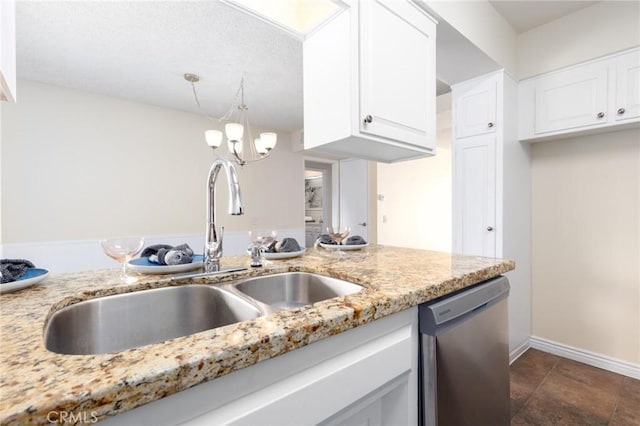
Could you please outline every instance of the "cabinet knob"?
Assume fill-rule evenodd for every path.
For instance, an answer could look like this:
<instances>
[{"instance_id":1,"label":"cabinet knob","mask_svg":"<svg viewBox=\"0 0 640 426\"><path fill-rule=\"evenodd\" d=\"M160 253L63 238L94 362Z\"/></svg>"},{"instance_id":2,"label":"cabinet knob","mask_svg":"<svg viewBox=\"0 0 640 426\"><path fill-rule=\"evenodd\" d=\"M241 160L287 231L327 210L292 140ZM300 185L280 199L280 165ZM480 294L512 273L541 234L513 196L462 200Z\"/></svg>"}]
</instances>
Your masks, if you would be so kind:
<instances>
[{"instance_id":1,"label":"cabinet knob","mask_svg":"<svg viewBox=\"0 0 640 426\"><path fill-rule=\"evenodd\" d=\"M494 230L495 229L491 226L489 226L485 229L490 232Z\"/></svg>"},{"instance_id":2,"label":"cabinet knob","mask_svg":"<svg viewBox=\"0 0 640 426\"><path fill-rule=\"evenodd\" d=\"M620 108L617 110L617 114L620 115L624 114L626 112L625 108Z\"/></svg>"},{"instance_id":3,"label":"cabinet knob","mask_svg":"<svg viewBox=\"0 0 640 426\"><path fill-rule=\"evenodd\" d=\"M367 223L365 222L361 222L363 223L358 223L358 225L365 227L367 226Z\"/></svg>"},{"instance_id":4,"label":"cabinet knob","mask_svg":"<svg viewBox=\"0 0 640 426\"><path fill-rule=\"evenodd\" d=\"M491 128L494 127L494 123L493 122L489 122L487 126L489 127L487 128Z\"/></svg>"},{"instance_id":5,"label":"cabinet knob","mask_svg":"<svg viewBox=\"0 0 640 426\"><path fill-rule=\"evenodd\" d=\"M373 119L374 118L370 115L366 115L363 121L364 121L365 125L366 124L372 123Z\"/></svg>"},{"instance_id":6,"label":"cabinet knob","mask_svg":"<svg viewBox=\"0 0 640 426\"><path fill-rule=\"evenodd\" d=\"M597 114L597 118L601 119L604 118L605 115L604 112L600 112Z\"/></svg>"}]
</instances>

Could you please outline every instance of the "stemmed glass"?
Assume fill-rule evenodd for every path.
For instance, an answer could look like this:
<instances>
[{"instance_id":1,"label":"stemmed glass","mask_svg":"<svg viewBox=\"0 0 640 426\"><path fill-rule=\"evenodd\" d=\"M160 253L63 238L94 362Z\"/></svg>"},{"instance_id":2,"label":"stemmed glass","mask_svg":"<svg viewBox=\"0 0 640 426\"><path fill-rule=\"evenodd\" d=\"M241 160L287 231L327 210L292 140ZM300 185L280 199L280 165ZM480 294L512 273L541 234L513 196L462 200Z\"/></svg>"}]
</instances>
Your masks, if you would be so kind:
<instances>
[{"instance_id":1,"label":"stemmed glass","mask_svg":"<svg viewBox=\"0 0 640 426\"><path fill-rule=\"evenodd\" d=\"M346 255L340 249L343 239L346 239L350 232L350 228L342 226L331 226L327 227L327 231L330 236L337 242L338 246L337 250L333 253L337 256L341 257Z\"/></svg>"},{"instance_id":2,"label":"stemmed glass","mask_svg":"<svg viewBox=\"0 0 640 426\"><path fill-rule=\"evenodd\" d=\"M249 232L249 239L251 243L252 267L258 267L263 265L262 255L263 251L267 249L269 245L276 240L277 232L274 230L253 230Z\"/></svg>"},{"instance_id":3,"label":"stemmed glass","mask_svg":"<svg viewBox=\"0 0 640 426\"><path fill-rule=\"evenodd\" d=\"M127 271L127 262L137 254L140 252L144 244L144 237L118 237L114 238L104 239L100 241L101 247L105 254L118 262L122 264L122 266L120 278L123 283L131 283L136 281L135 277L128 276Z\"/></svg>"}]
</instances>

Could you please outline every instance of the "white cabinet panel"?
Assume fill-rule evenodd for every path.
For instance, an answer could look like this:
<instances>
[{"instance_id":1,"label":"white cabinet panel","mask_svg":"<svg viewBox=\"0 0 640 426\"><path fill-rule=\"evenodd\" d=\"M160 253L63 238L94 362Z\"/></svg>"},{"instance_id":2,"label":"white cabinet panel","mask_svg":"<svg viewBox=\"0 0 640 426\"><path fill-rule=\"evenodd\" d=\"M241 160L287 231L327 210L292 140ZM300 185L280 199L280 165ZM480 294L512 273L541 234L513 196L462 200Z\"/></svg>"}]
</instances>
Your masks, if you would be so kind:
<instances>
[{"instance_id":1,"label":"white cabinet panel","mask_svg":"<svg viewBox=\"0 0 640 426\"><path fill-rule=\"evenodd\" d=\"M435 65L433 34L433 25L426 17L420 25L415 25L404 16L378 0L361 2L360 73L361 102L360 111L360 131L367 133L424 147L432 147L433 122L427 118L434 114L435 87L427 76L434 75Z\"/></svg>"},{"instance_id":2,"label":"white cabinet panel","mask_svg":"<svg viewBox=\"0 0 640 426\"><path fill-rule=\"evenodd\" d=\"M456 200L455 221L456 251L469 255L496 257L496 251L496 166L495 135L490 134L473 138L454 141Z\"/></svg>"},{"instance_id":3,"label":"white cabinet panel","mask_svg":"<svg viewBox=\"0 0 640 426\"><path fill-rule=\"evenodd\" d=\"M637 127L640 123L640 48L634 48L627 51L521 81L519 85L519 139L533 142L570 137L579 133L592 134Z\"/></svg>"},{"instance_id":4,"label":"white cabinet panel","mask_svg":"<svg viewBox=\"0 0 640 426\"><path fill-rule=\"evenodd\" d=\"M628 120L640 117L640 51L634 51L621 56L617 59L616 68L616 90L615 119L618 121Z\"/></svg>"},{"instance_id":5,"label":"white cabinet panel","mask_svg":"<svg viewBox=\"0 0 640 426\"><path fill-rule=\"evenodd\" d=\"M436 22L410 0L375 0L367 1L345 0L347 9L306 39L303 44L303 71L305 148L345 158L356 158L387 162L406 160L435 154L435 44Z\"/></svg>"},{"instance_id":6,"label":"white cabinet panel","mask_svg":"<svg viewBox=\"0 0 640 426\"><path fill-rule=\"evenodd\" d=\"M601 62L557 73L540 78L536 85L535 92L535 133L542 133L593 125L601 125L606 124L608 73L607 64Z\"/></svg>"},{"instance_id":7,"label":"white cabinet panel","mask_svg":"<svg viewBox=\"0 0 640 426\"><path fill-rule=\"evenodd\" d=\"M492 79L480 83L472 89L463 93L456 101L454 122L455 124L455 138L462 138L477 135L496 132L496 103L497 83Z\"/></svg>"},{"instance_id":8,"label":"white cabinet panel","mask_svg":"<svg viewBox=\"0 0 640 426\"><path fill-rule=\"evenodd\" d=\"M178 424L200 426L231 424L268 426L336 424L406 425L417 424L418 403L418 306L339 334L194 387L107 419L103 423L114 425L150 424L157 425L173 425Z\"/></svg>"}]
</instances>

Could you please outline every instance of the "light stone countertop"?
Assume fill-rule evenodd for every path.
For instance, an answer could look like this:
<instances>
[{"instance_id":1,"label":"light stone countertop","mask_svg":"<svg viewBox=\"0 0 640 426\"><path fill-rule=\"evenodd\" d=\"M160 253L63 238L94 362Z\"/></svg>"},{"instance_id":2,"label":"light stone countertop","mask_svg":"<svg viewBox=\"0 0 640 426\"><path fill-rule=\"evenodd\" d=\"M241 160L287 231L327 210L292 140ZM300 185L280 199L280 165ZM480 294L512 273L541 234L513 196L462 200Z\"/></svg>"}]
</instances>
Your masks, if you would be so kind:
<instances>
[{"instance_id":1,"label":"light stone countertop","mask_svg":"<svg viewBox=\"0 0 640 426\"><path fill-rule=\"evenodd\" d=\"M0 295L0 424L50 424L46 416L51 412L68 412L86 416L92 411L100 418L111 416L284 353L488 279L514 269L515 263L510 261L383 246L371 246L363 250L350 252L340 260L324 249L308 249L305 256L287 260L273 261L265 267L223 276L172 282L162 275L141 276L137 283L128 286L118 282L119 269L114 269L52 275L34 287ZM364 285L365 291L324 301L312 305L117 353L96 355L60 355L46 350L43 341L43 329L52 313L71 304L101 296L188 283L212 283L290 271L312 272ZM249 265L249 256L223 257L222 267Z\"/></svg>"}]
</instances>

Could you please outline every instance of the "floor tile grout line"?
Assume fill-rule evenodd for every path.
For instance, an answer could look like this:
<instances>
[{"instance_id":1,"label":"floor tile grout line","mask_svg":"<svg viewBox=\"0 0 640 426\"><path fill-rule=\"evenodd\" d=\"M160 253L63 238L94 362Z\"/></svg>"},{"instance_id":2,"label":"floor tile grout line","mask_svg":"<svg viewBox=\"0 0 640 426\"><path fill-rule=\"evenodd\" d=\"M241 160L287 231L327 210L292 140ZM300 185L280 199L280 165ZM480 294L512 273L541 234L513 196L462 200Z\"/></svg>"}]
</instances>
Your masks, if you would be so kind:
<instances>
[{"instance_id":1,"label":"floor tile grout line","mask_svg":"<svg viewBox=\"0 0 640 426\"><path fill-rule=\"evenodd\" d=\"M511 417L514 418L527 406L534 395L540 388L551 372L559 362L559 357L552 355L555 359L554 363L549 369L545 375L540 381L533 391L532 391L518 411Z\"/></svg>"},{"instance_id":2,"label":"floor tile grout line","mask_svg":"<svg viewBox=\"0 0 640 426\"><path fill-rule=\"evenodd\" d=\"M623 377L619 388L616 397L613 410L608 422L609 425L613 420L615 415L624 390L625 381L628 377Z\"/></svg>"}]
</instances>

